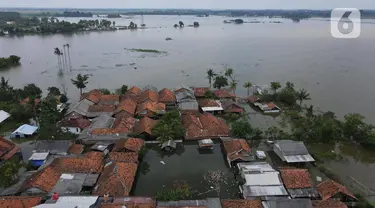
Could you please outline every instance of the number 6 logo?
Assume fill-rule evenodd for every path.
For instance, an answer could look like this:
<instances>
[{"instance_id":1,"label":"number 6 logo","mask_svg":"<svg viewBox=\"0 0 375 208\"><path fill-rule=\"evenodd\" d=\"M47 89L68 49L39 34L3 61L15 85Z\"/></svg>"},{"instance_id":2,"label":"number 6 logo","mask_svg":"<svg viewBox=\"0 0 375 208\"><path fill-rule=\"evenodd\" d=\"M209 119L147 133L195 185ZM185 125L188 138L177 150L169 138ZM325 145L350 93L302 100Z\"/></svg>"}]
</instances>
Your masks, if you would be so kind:
<instances>
[{"instance_id":1,"label":"number 6 logo","mask_svg":"<svg viewBox=\"0 0 375 208\"><path fill-rule=\"evenodd\" d=\"M347 39L350 38L357 38L360 36L361 30L361 14L359 10L354 8L337 8L332 10L330 24L331 22L331 35L335 38Z\"/></svg>"}]
</instances>

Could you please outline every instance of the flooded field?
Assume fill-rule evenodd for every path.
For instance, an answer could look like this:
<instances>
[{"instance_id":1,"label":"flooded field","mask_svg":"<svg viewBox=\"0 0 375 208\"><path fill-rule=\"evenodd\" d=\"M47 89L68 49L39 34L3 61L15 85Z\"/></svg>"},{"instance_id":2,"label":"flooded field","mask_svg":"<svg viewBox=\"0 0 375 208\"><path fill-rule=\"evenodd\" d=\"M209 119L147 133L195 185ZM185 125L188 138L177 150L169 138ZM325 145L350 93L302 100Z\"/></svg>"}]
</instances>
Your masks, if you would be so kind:
<instances>
[{"instance_id":1,"label":"flooded field","mask_svg":"<svg viewBox=\"0 0 375 208\"><path fill-rule=\"evenodd\" d=\"M193 195L197 198L216 197L218 196L216 191L212 190L211 185L206 182L203 177L210 170L220 170L224 171L226 182L221 184L219 198L238 198L238 187L234 175L227 164L221 149L221 143L216 143L212 152L203 152L198 150L196 141L190 144L185 144L172 155L167 155L160 152L158 146L153 146L146 154L142 162L139 166L139 171L133 194L137 196L155 196L157 192L165 188L171 188L175 181L185 181L189 184L193 191Z\"/></svg>"}]
</instances>

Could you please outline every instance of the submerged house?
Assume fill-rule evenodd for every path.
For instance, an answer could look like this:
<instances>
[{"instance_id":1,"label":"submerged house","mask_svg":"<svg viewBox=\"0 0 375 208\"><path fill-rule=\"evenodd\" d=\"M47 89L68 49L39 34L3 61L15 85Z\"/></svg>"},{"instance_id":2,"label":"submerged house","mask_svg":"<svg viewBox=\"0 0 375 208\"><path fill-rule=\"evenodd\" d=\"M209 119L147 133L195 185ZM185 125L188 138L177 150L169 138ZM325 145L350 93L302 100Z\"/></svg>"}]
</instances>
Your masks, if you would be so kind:
<instances>
[{"instance_id":1,"label":"submerged house","mask_svg":"<svg viewBox=\"0 0 375 208\"><path fill-rule=\"evenodd\" d=\"M242 139L234 139L231 138L227 139L222 139L223 142L223 146L226 153L227 159L227 161L230 167L236 166L236 163L241 162L247 162L254 161L255 159L253 155L251 154L251 150L246 140Z\"/></svg>"},{"instance_id":2,"label":"submerged house","mask_svg":"<svg viewBox=\"0 0 375 208\"><path fill-rule=\"evenodd\" d=\"M358 201L358 199L344 186L332 180L327 180L317 185L316 188L323 201L330 200L330 199L345 202L349 202Z\"/></svg>"},{"instance_id":3,"label":"submerged house","mask_svg":"<svg viewBox=\"0 0 375 208\"><path fill-rule=\"evenodd\" d=\"M299 141L285 140L281 140L274 143L273 147L273 151L278 155L281 160L287 163L298 163L315 162L314 158L310 155L306 147L303 142Z\"/></svg>"},{"instance_id":4,"label":"submerged house","mask_svg":"<svg viewBox=\"0 0 375 208\"><path fill-rule=\"evenodd\" d=\"M224 99L228 99L235 100L236 97L235 94L234 94L227 90L223 89L218 89L213 92L215 97L221 100Z\"/></svg>"},{"instance_id":5,"label":"submerged house","mask_svg":"<svg viewBox=\"0 0 375 208\"><path fill-rule=\"evenodd\" d=\"M207 113L217 114L222 113L224 109L223 110L222 103L219 101L218 101L210 99L203 99L199 100L199 106L203 112L209 112Z\"/></svg>"},{"instance_id":6,"label":"submerged house","mask_svg":"<svg viewBox=\"0 0 375 208\"><path fill-rule=\"evenodd\" d=\"M264 162L252 162L250 163L238 163L237 165L240 174L243 180L243 184L239 186L240 191L242 194L244 199L254 199L260 197L275 197L275 196L279 197L283 196L287 197L288 193L284 187L283 183L280 177L279 172L273 169L268 163Z\"/></svg>"},{"instance_id":7,"label":"submerged house","mask_svg":"<svg viewBox=\"0 0 375 208\"><path fill-rule=\"evenodd\" d=\"M121 139L117 141L112 151L117 152L139 152L145 144L144 140L139 138L127 138L125 139Z\"/></svg>"},{"instance_id":8,"label":"submerged house","mask_svg":"<svg viewBox=\"0 0 375 208\"><path fill-rule=\"evenodd\" d=\"M309 171L306 169L282 169L281 171L280 169L281 177L282 179L286 188L292 198L310 198L314 199L319 197L319 195L313 185Z\"/></svg>"},{"instance_id":9,"label":"submerged house","mask_svg":"<svg viewBox=\"0 0 375 208\"><path fill-rule=\"evenodd\" d=\"M135 115L139 117L158 117L156 116L161 115L165 114L166 110L166 105L163 103L158 103L150 101L145 101L139 104L138 103L137 109Z\"/></svg>"},{"instance_id":10,"label":"submerged house","mask_svg":"<svg viewBox=\"0 0 375 208\"><path fill-rule=\"evenodd\" d=\"M225 113L233 113L237 114L244 113L245 111L243 107L242 107L237 103L232 100L228 99L224 100L222 100L221 103L223 109Z\"/></svg>"},{"instance_id":11,"label":"submerged house","mask_svg":"<svg viewBox=\"0 0 375 208\"><path fill-rule=\"evenodd\" d=\"M165 88L160 91L159 92L159 102L164 104L168 107L175 107L177 102L175 94L170 90L166 88Z\"/></svg>"},{"instance_id":12,"label":"submerged house","mask_svg":"<svg viewBox=\"0 0 375 208\"><path fill-rule=\"evenodd\" d=\"M272 102L266 103L261 103L255 102L253 105L257 107L262 111L264 112L262 113L279 113L281 110L277 105Z\"/></svg>"}]
</instances>

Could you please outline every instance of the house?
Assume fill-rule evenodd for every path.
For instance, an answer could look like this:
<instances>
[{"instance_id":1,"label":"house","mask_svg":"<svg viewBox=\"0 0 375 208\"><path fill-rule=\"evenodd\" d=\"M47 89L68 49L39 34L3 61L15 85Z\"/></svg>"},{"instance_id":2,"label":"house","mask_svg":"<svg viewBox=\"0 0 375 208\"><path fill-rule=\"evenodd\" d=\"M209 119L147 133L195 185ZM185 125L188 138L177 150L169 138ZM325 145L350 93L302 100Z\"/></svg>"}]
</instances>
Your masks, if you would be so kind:
<instances>
[{"instance_id":1,"label":"house","mask_svg":"<svg viewBox=\"0 0 375 208\"><path fill-rule=\"evenodd\" d=\"M83 99L78 102L70 107L67 111L65 115L68 117L71 116L81 116L86 117L88 112L89 107L92 105L94 105L94 102L91 101L86 99Z\"/></svg>"},{"instance_id":2,"label":"house","mask_svg":"<svg viewBox=\"0 0 375 208\"><path fill-rule=\"evenodd\" d=\"M313 208L312 203L310 199L274 199L276 200L271 200L263 201L262 204L264 208ZM329 207L332 208L334 207Z\"/></svg>"},{"instance_id":3,"label":"house","mask_svg":"<svg viewBox=\"0 0 375 208\"><path fill-rule=\"evenodd\" d=\"M198 113L199 111L199 105L197 101L195 100L192 100L188 101L183 101L185 102L178 103L178 107L181 112L184 113Z\"/></svg>"},{"instance_id":4,"label":"house","mask_svg":"<svg viewBox=\"0 0 375 208\"><path fill-rule=\"evenodd\" d=\"M83 129L87 128L91 123L90 120L86 119L81 116L70 116L66 117L57 124L63 132L69 132L73 134L79 134L81 133Z\"/></svg>"},{"instance_id":5,"label":"house","mask_svg":"<svg viewBox=\"0 0 375 208\"><path fill-rule=\"evenodd\" d=\"M281 140L274 143L273 147L273 151L279 156L282 161L289 163L301 163L312 162L316 161L314 159L309 153L303 142L299 141L285 140Z\"/></svg>"},{"instance_id":6,"label":"house","mask_svg":"<svg viewBox=\"0 0 375 208\"><path fill-rule=\"evenodd\" d=\"M166 111L166 105L163 103L158 103L150 101L146 101L139 104L138 103L137 109L135 115L139 117L155 117L155 116L164 114Z\"/></svg>"},{"instance_id":7,"label":"house","mask_svg":"<svg viewBox=\"0 0 375 208\"><path fill-rule=\"evenodd\" d=\"M136 97L140 96L140 95L142 91L142 90L138 88L135 86L134 86L129 89L128 90L128 91L124 94L128 96L132 96Z\"/></svg>"},{"instance_id":8,"label":"house","mask_svg":"<svg viewBox=\"0 0 375 208\"><path fill-rule=\"evenodd\" d=\"M182 116L182 122L185 129L185 140L195 140L208 139L212 139L229 136L229 128L225 121L221 119L216 117L209 113L205 113L196 115L191 113L187 113Z\"/></svg>"},{"instance_id":9,"label":"house","mask_svg":"<svg viewBox=\"0 0 375 208\"><path fill-rule=\"evenodd\" d=\"M254 95L252 96L251 96L247 98L247 102L250 104L253 104L257 102L261 102L259 97Z\"/></svg>"},{"instance_id":10,"label":"house","mask_svg":"<svg viewBox=\"0 0 375 208\"><path fill-rule=\"evenodd\" d=\"M159 102L162 103L163 103L167 106L172 107L176 106L176 102L177 102L175 94L170 90L166 88L165 88L160 91L159 92Z\"/></svg>"},{"instance_id":11,"label":"house","mask_svg":"<svg viewBox=\"0 0 375 208\"><path fill-rule=\"evenodd\" d=\"M313 203L312 204L313 208L348 208L346 204L338 200L315 200L311 202Z\"/></svg>"},{"instance_id":12,"label":"house","mask_svg":"<svg viewBox=\"0 0 375 208\"><path fill-rule=\"evenodd\" d=\"M40 127L34 126L33 126L26 124L24 124L22 125L10 134L10 138L20 138L32 136L38 129Z\"/></svg>"},{"instance_id":13,"label":"house","mask_svg":"<svg viewBox=\"0 0 375 208\"><path fill-rule=\"evenodd\" d=\"M71 141L67 140L40 140L42 141L37 141L35 142L33 152L41 153L42 152L48 152L49 154L56 155L67 155L67 152L69 148L72 144Z\"/></svg>"},{"instance_id":14,"label":"house","mask_svg":"<svg viewBox=\"0 0 375 208\"><path fill-rule=\"evenodd\" d=\"M109 194L109 196L118 196L116 197L125 196L129 196L129 194L132 189L134 180L137 170L137 165L139 165L135 163L119 162L113 162L106 166L103 171L98 180L98 182L94 190L93 195L103 196L105 194Z\"/></svg>"},{"instance_id":15,"label":"house","mask_svg":"<svg viewBox=\"0 0 375 208\"><path fill-rule=\"evenodd\" d=\"M10 114L2 110L0 110L0 124L10 117Z\"/></svg>"},{"instance_id":16,"label":"house","mask_svg":"<svg viewBox=\"0 0 375 208\"><path fill-rule=\"evenodd\" d=\"M194 93L191 89L189 90L180 91L176 92L175 90L175 94L177 102L178 103L186 102L195 101L196 99L194 95Z\"/></svg>"},{"instance_id":17,"label":"house","mask_svg":"<svg viewBox=\"0 0 375 208\"><path fill-rule=\"evenodd\" d=\"M80 140L81 140L86 143L96 143L96 142L101 140L102 138L93 137L92 132L93 131L96 129L104 129L111 128L115 120L115 118L105 114L103 114L98 117L92 120L91 125L86 128L82 131L78 138Z\"/></svg>"},{"instance_id":18,"label":"house","mask_svg":"<svg viewBox=\"0 0 375 208\"><path fill-rule=\"evenodd\" d=\"M327 180L317 185L316 188L323 201L330 200L328 199L333 199L345 202L356 201L358 200L346 187L332 180Z\"/></svg>"},{"instance_id":19,"label":"house","mask_svg":"<svg viewBox=\"0 0 375 208\"><path fill-rule=\"evenodd\" d=\"M213 92L213 93L215 97L221 100L222 99L234 99L237 97L234 94L227 90L223 89L218 89Z\"/></svg>"},{"instance_id":20,"label":"house","mask_svg":"<svg viewBox=\"0 0 375 208\"><path fill-rule=\"evenodd\" d=\"M206 112L214 114L218 114L222 112L224 110L220 101L218 101L210 99L202 99L198 101L199 105L199 106L203 112Z\"/></svg>"},{"instance_id":21,"label":"house","mask_svg":"<svg viewBox=\"0 0 375 208\"><path fill-rule=\"evenodd\" d=\"M145 143L143 139L137 138L129 138L125 139L122 139L117 141L112 151L117 152L138 152L141 150Z\"/></svg>"},{"instance_id":22,"label":"house","mask_svg":"<svg viewBox=\"0 0 375 208\"><path fill-rule=\"evenodd\" d=\"M134 163L138 163L138 156L139 156L138 152L113 152L113 151L109 153L109 160L113 162L123 162Z\"/></svg>"},{"instance_id":23,"label":"house","mask_svg":"<svg viewBox=\"0 0 375 208\"><path fill-rule=\"evenodd\" d=\"M81 191L92 190L98 180L99 174L74 173L63 173L58 180L50 192L50 193L54 193L58 192L59 196L63 196L67 195L69 196L73 195L77 195L81 193Z\"/></svg>"},{"instance_id":24,"label":"house","mask_svg":"<svg viewBox=\"0 0 375 208\"><path fill-rule=\"evenodd\" d=\"M26 207L28 208L36 206L40 204L42 200L42 197L36 197L38 196L33 197L23 196L6 196L4 197L0 197L0 207L5 208L22 208Z\"/></svg>"},{"instance_id":25,"label":"house","mask_svg":"<svg viewBox=\"0 0 375 208\"><path fill-rule=\"evenodd\" d=\"M20 148L18 147L12 142L2 137L0 137L0 162L8 160L20 152Z\"/></svg>"},{"instance_id":26,"label":"house","mask_svg":"<svg viewBox=\"0 0 375 208\"><path fill-rule=\"evenodd\" d=\"M92 145L90 149L93 151L96 151L103 152L105 156L106 155L113 149L114 145L114 143L110 142L99 142L95 143L93 146Z\"/></svg>"},{"instance_id":27,"label":"house","mask_svg":"<svg viewBox=\"0 0 375 208\"><path fill-rule=\"evenodd\" d=\"M224 100L222 100L221 103L223 109L225 113L233 113L240 114L245 112L244 108L242 107L237 103L232 100L228 99Z\"/></svg>"},{"instance_id":28,"label":"house","mask_svg":"<svg viewBox=\"0 0 375 208\"><path fill-rule=\"evenodd\" d=\"M120 99L120 95L115 94L112 94L108 95L102 95L98 104L99 105L106 105L113 106L111 105L117 106L119 103Z\"/></svg>"},{"instance_id":29,"label":"house","mask_svg":"<svg viewBox=\"0 0 375 208\"><path fill-rule=\"evenodd\" d=\"M196 88L192 89L194 90L194 96L197 98L205 98L205 96L206 92L211 90L210 88L200 87L201 88Z\"/></svg>"},{"instance_id":30,"label":"house","mask_svg":"<svg viewBox=\"0 0 375 208\"><path fill-rule=\"evenodd\" d=\"M87 100L95 104L98 104L100 100L103 95L103 93L96 89L94 89L92 90L87 93L83 93L81 96L81 100Z\"/></svg>"},{"instance_id":31,"label":"house","mask_svg":"<svg viewBox=\"0 0 375 208\"><path fill-rule=\"evenodd\" d=\"M35 167L39 167L43 165L47 159L49 155L49 153L47 152L34 152L29 159L29 162Z\"/></svg>"},{"instance_id":32,"label":"house","mask_svg":"<svg viewBox=\"0 0 375 208\"><path fill-rule=\"evenodd\" d=\"M243 180L243 185L238 186L242 194L244 199L253 199L259 197L273 197L277 196L279 197L284 196L288 196L287 192L283 185L281 178L280 180L279 172L273 169L268 163L264 162L253 162L249 163L238 163L237 166L240 174Z\"/></svg>"},{"instance_id":33,"label":"house","mask_svg":"<svg viewBox=\"0 0 375 208\"><path fill-rule=\"evenodd\" d=\"M227 161L230 167L234 167L236 163L241 162L247 162L254 161L255 159L253 155L251 154L251 150L246 140L242 139L235 139L229 138L231 139L222 139L223 143L223 146L227 157Z\"/></svg>"},{"instance_id":34,"label":"house","mask_svg":"<svg viewBox=\"0 0 375 208\"><path fill-rule=\"evenodd\" d=\"M316 190L313 185L309 171L306 169L282 169L281 171L280 169L281 177L287 190L292 198L318 198L319 196L318 192Z\"/></svg>"},{"instance_id":35,"label":"house","mask_svg":"<svg viewBox=\"0 0 375 208\"><path fill-rule=\"evenodd\" d=\"M140 135L145 135L147 137L151 137L152 135L152 128L156 125L158 121L151 119L147 117L143 117L145 118L142 118L136 123L134 128L133 133L139 136Z\"/></svg>"},{"instance_id":36,"label":"house","mask_svg":"<svg viewBox=\"0 0 375 208\"><path fill-rule=\"evenodd\" d=\"M264 112L262 113L279 113L281 110L277 105L272 102L268 103L262 103L256 102L252 104L257 107L262 111Z\"/></svg>"},{"instance_id":37,"label":"house","mask_svg":"<svg viewBox=\"0 0 375 208\"><path fill-rule=\"evenodd\" d=\"M221 208L221 202L219 198L205 198L207 199L195 200L189 200L169 201L157 201L157 208Z\"/></svg>"},{"instance_id":38,"label":"house","mask_svg":"<svg viewBox=\"0 0 375 208\"><path fill-rule=\"evenodd\" d=\"M127 115L132 117L136 114L135 113L137 106L137 104L133 99L129 98L125 98L119 103L114 113L116 118L116 116L122 116L126 114Z\"/></svg>"},{"instance_id":39,"label":"house","mask_svg":"<svg viewBox=\"0 0 375 208\"><path fill-rule=\"evenodd\" d=\"M94 196L62 196L57 199L59 200L51 200L53 199L48 200L43 204L33 207L36 208L84 208L88 208L95 207L99 200L97 199L100 197Z\"/></svg>"},{"instance_id":40,"label":"house","mask_svg":"<svg viewBox=\"0 0 375 208\"><path fill-rule=\"evenodd\" d=\"M193 89L183 84L181 84L181 85L175 88L174 90L175 94L177 93L184 92L188 92L194 95L194 93Z\"/></svg>"},{"instance_id":41,"label":"house","mask_svg":"<svg viewBox=\"0 0 375 208\"><path fill-rule=\"evenodd\" d=\"M150 90L154 92L158 92L158 90L155 86L151 85L148 85L144 87L143 90L144 91Z\"/></svg>"},{"instance_id":42,"label":"house","mask_svg":"<svg viewBox=\"0 0 375 208\"><path fill-rule=\"evenodd\" d=\"M69 148L67 152L70 155L80 155L84 150L84 145L80 144L72 144Z\"/></svg>"},{"instance_id":43,"label":"house","mask_svg":"<svg viewBox=\"0 0 375 208\"><path fill-rule=\"evenodd\" d=\"M221 200L221 202L222 208L263 208L262 203L263 202L259 199L250 200L238 199L227 199L225 200Z\"/></svg>"},{"instance_id":44,"label":"house","mask_svg":"<svg viewBox=\"0 0 375 208\"><path fill-rule=\"evenodd\" d=\"M156 92L149 89L147 90L142 92L139 97L138 99L138 103L142 103L148 101L153 103L157 103L159 100L159 95L157 91Z\"/></svg>"},{"instance_id":45,"label":"house","mask_svg":"<svg viewBox=\"0 0 375 208\"><path fill-rule=\"evenodd\" d=\"M102 203L99 208L121 208L125 207L132 208L156 208L156 202L154 199L145 197L135 197L131 196L133 197L115 197L113 200L113 202Z\"/></svg>"},{"instance_id":46,"label":"house","mask_svg":"<svg viewBox=\"0 0 375 208\"><path fill-rule=\"evenodd\" d=\"M116 109L116 106L114 105L92 105L90 106L89 107L86 116L86 117L90 118L94 118L100 116L102 114L106 114L112 116Z\"/></svg>"}]
</instances>

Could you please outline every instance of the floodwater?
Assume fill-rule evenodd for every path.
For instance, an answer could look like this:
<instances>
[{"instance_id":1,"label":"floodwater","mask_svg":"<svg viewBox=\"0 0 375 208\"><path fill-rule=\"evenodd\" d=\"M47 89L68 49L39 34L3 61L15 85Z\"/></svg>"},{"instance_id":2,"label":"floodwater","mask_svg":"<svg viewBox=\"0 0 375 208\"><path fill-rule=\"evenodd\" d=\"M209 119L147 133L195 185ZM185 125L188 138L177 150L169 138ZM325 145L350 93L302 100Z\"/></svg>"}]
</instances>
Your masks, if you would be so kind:
<instances>
[{"instance_id":1,"label":"floodwater","mask_svg":"<svg viewBox=\"0 0 375 208\"><path fill-rule=\"evenodd\" d=\"M372 108L375 98L371 85L375 76L373 53L375 55L375 24L363 24L360 39L335 39L330 36L330 23L321 19L302 21L297 24L287 20L281 20L283 24L271 24L267 18L264 24L245 24L241 25L223 24L224 17L212 17L202 18L190 16L145 16L144 21L150 29L133 31L97 32L68 35L0 37L0 58L14 54L22 57L20 67L0 72L0 76L4 76L9 79L11 84L18 87L28 83L36 83L44 90L51 86L66 87L70 98L77 99L79 92L69 81L79 73L91 74L87 89L98 88L106 88L113 90L124 84L142 86L152 84L159 88L173 88L182 83L193 86L208 86L205 69L212 68L219 72L227 66L234 68L236 77L239 81L237 93L244 96L247 92L242 86L245 81L251 81L255 84L263 85L276 80L281 82L292 81L298 87L307 89L313 98L309 103L319 106L321 110L334 112L340 117L347 113L357 112L366 116L371 123L375 124L375 112ZM53 49L67 43L71 44L71 55L73 70L61 77L57 76L57 58L53 53ZM124 48L149 48L168 52L168 55L146 54L126 51ZM171 27L181 19L187 26L195 21L200 21L201 27L177 29ZM120 25L128 25L131 20L141 25L141 17L133 17L136 19L110 19ZM78 21L78 18L67 18L66 21ZM166 41L167 36L174 40Z\"/></svg>"},{"instance_id":2,"label":"floodwater","mask_svg":"<svg viewBox=\"0 0 375 208\"><path fill-rule=\"evenodd\" d=\"M215 143L213 151L198 151L198 142L192 142L189 144L184 143L183 147L178 148L175 154L170 155L166 155L159 151L159 147L155 146L147 152L142 163L138 166L139 172L133 191L133 195L140 196L154 196L165 187L165 189L172 188L175 181L185 181L191 188L193 196L196 198L217 197L218 193L213 189L217 189L213 185L209 183L202 177L210 171L222 170L224 174L223 180L220 186L219 198L238 198L239 189L233 173L228 166L221 149L220 143Z\"/></svg>"}]
</instances>

